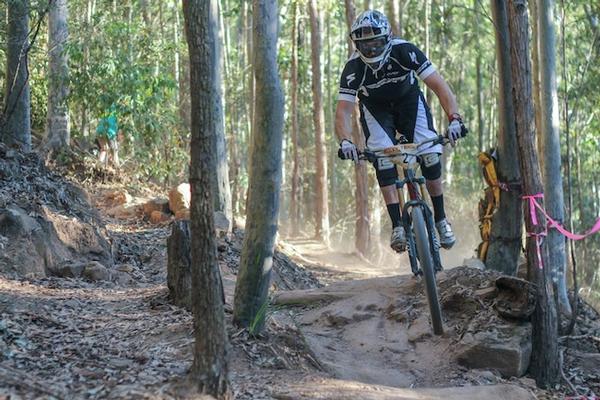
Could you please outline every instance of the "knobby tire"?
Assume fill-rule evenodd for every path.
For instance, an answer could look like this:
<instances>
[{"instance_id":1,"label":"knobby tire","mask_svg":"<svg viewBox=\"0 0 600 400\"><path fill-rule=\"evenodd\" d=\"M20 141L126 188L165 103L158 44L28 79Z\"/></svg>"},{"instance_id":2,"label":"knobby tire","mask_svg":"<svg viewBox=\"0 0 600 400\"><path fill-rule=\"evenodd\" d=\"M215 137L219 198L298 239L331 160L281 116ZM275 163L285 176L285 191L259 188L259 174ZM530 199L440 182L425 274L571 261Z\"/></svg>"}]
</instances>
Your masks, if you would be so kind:
<instances>
[{"instance_id":1,"label":"knobby tire","mask_svg":"<svg viewBox=\"0 0 600 400\"><path fill-rule=\"evenodd\" d=\"M420 266L425 284L425 289L430 311L430 316L434 334L439 335L443 334L443 326L441 309L439 301L435 275L435 268L431 250L430 242L422 210L420 207L413 207L411 212L413 229Z\"/></svg>"}]
</instances>

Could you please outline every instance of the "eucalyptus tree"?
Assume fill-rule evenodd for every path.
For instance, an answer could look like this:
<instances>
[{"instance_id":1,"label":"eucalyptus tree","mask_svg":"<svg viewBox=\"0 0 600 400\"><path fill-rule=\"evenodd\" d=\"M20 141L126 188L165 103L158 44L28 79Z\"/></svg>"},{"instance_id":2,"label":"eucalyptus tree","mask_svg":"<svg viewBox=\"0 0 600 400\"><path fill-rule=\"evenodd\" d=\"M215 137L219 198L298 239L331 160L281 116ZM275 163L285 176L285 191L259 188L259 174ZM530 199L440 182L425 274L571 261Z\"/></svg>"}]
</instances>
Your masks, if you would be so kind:
<instances>
[{"instance_id":1,"label":"eucalyptus tree","mask_svg":"<svg viewBox=\"0 0 600 400\"><path fill-rule=\"evenodd\" d=\"M355 165L355 210L356 214L355 233L355 247L358 252L366 256L370 247L370 222L368 194L368 181L367 168L366 163L362 162ZM359 114L358 107L355 107L352 119L352 137L354 142L360 149L364 149L365 145L365 139L358 122ZM346 25L349 32L355 17L355 8L353 0L345 0L345 7ZM348 46L348 55L352 54L354 47L349 35L347 36Z\"/></svg>"},{"instance_id":2,"label":"eucalyptus tree","mask_svg":"<svg viewBox=\"0 0 600 400\"><path fill-rule=\"evenodd\" d=\"M546 219L530 202L526 208L527 249L528 277L536 286L536 306L532 318L532 352L530 370L538 385L543 388L554 387L559 375L558 334L557 313L552 282L552 274L548 266L548 252L547 243L543 238L546 227ZM526 0L508 0L508 22L510 37L511 66L513 82L512 94L515 111L515 124L517 134L519 157L524 195L534 196L543 191L538 159L538 154L535 143L535 129L531 85L532 77L529 47L529 26ZM537 225L530 215L537 214ZM542 203L542 199L533 199Z\"/></svg>"},{"instance_id":3,"label":"eucalyptus tree","mask_svg":"<svg viewBox=\"0 0 600 400\"><path fill-rule=\"evenodd\" d=\"M253 60L252 64L257 95L255 99L250 160L250 171L247 204L246 226L240 262L240 267L235 290L234 309L234 323L244 327L251 327L254 332L263 328L272 268L274 247L277 229L282 168L281 161L284 115L284 99L279 77L277 61L278 9L276 0L254 0L252 12L253 16Z\"/></svg>"},{"instance_id":4,"label":"eucalyptus tree","mask_svg":"<svg viewBox=\"0 0 600 400\"><path fill-rule=\"evenodd\" d=\"M299 233L300 208L299 199L300 171L299 143L298 108L298 42L299 6L298 1L294 1L293 5L292 36L291 75L291 102L290 106L291 122L292 167L291 187L290 198L291 233L295 236Z\"/></svg>"},{"instance_id":5,"label":"eucalyptus tree","mask_svg":"<svg viewBox=\"0 0 600 400\"><path fill-rule=\"evenodd\" d=\"M312 83L313 114L313 118L315 133L315 161L316 165L315 184L316 197L315 206L315 235L317 239L321 240L328 245L330 232L327 184L327 155L324 125L324 109L323 105L321 63L320 59L322 43L321 38L321 30L316 0L309 0L308 3L311 31L311 51Z\"/></svg>"},{"instance_id":6,"label":"eucalyptus tree","mask_svg":"<svg viewBox=\"0 0 600 400\"><path fill-rule=\"evenodd\" d=\"M533 44L539 48L540 111L541 130L538 134L543 144L543 157L545 206L550 216L557 221L564 222L564 198L561 168L561 154L559 130L559 111L556 72L556 43L554 23L554 0L537 0L538 18L538 42ZM547 267L552 271L558 295L560 310L570 315L571 309L567 292L566 277L566 269L567 265L565 239L563 235L555 229L550 229L548 233L549 262Z\"/></svg>"},{"instance_id":7,"label":"eucalyptus tree","mask_svg":"<svg viewBox=\"0 0 600 400\"><path fill-rule=\"evenodd\" d=\"M218 7L217 0L183 0L186 34L188 44L190 61L191 119L192 132L190 177L191 189L191 244L192 307L195 333L194 360L191 372L192 378L201 393L206 393L221 399L231 398L229 389L227 352L228 346L224 316L223 293L217 256L214 222L214 206L212 192L216 188L210 183L217 172L214 148L215 138L221 122L221 110L213 105L215 100L221 94L217 79L218 51Z\"/></svg>"},{"instance_id":8,"label":"eucalyptus tree","mask_svg":"<svg viewBox=\"0 0 600 400\"><path fill-rule=\"evenodd\" d=\"M70 125L67 98L69 90L69 80L68 57L65 48L68 38L68 13L67 0L55 0L50 4L48 26L48 54L49 58L48 67L48 101L46 135L45 148L52 152L60 151L68 148L70 144Z\"/></svg>"},{"instance_id":9,"label":"eucalyptus tree","mask_svg":"<svg viewBox=\"0 0 600 400\"><path fill-rule=\"evenodd\" d=\"M6 73L4 107L0 116L0 141L10 145L15 145L26 151L31 150L31 125L30 121L31 105L28 66L29 36L29 17L30 5L29 0L12 0L7 3L7 28Z\"/></svg>"},{"instance_id":10,"label":"eucalyptus tree","mask_svg":"<svg viewBox=\"0 0 600 400\"><path fill-rule=\"evenodd\" d=\"M498 179L505 183L509 183L510 191L500 190L500 206L492 218L491 240L486 259L486 267L511 275L516 275L519 256L521 252L522 232L522 224L521 219L522 207L517 185L520 180L517 139L515 127L515 111L511 92L513 85L513 79L511 69L511 56L510 52L511 44L509 35L507 10L505 1L491 0L492 15L494 20L499 77L498 105L499 111L499 126L497 146L498 153L497 169Z\"/></svg>"}]
</instances>

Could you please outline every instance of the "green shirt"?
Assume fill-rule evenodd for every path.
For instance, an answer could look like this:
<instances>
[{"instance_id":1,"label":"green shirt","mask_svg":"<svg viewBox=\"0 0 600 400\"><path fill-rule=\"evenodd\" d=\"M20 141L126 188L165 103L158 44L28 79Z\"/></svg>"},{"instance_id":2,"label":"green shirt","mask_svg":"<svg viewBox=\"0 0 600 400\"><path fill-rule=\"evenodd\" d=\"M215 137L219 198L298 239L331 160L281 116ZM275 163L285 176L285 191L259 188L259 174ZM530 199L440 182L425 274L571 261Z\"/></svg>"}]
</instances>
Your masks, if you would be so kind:
<instances>
[{"instance_id":1,"label":"green shirt","mask_svg":"<svg viewBox=\"0 0 600 400\"><path fill-rule=\"evenodd\" d=\"M99 122L96 130L96 134L100 136L106 136L109 140L113 140L117 136L118 128L116 113L113 112L107 116L101 118Z\"/></svg>"}]
</instances>

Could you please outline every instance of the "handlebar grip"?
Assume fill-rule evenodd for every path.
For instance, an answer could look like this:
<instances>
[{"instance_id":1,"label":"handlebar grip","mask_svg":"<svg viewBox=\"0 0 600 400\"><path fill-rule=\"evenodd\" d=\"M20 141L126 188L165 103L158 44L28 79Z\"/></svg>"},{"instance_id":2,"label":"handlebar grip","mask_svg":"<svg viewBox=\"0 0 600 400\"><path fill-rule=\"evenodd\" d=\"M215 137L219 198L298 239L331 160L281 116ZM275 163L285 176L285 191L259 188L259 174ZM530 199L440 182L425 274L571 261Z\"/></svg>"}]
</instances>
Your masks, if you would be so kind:
<instances>
[{"instance_id":1,"label":"handlebar grip","mask_svg":"<svg viewBox=\"0 0 600 400\"><path fill-rule=\"evenodd\" d=\"M340 158L342 160L346 160L346 156L345 158L344 154L341 149L338 149L338 154L337 152L338 158Z\"/></svg>"},{"instance_id":2,"label":"handlebar grip","mask_svg":"<svg viewBox=\"0 0 600 400\"><path fill-rule=\"evenodd\" d=\"M469 131L463 124L461 127L461 136L460 134L461 138L462 138L466 137Z\"/></svg>"}]
</instances>

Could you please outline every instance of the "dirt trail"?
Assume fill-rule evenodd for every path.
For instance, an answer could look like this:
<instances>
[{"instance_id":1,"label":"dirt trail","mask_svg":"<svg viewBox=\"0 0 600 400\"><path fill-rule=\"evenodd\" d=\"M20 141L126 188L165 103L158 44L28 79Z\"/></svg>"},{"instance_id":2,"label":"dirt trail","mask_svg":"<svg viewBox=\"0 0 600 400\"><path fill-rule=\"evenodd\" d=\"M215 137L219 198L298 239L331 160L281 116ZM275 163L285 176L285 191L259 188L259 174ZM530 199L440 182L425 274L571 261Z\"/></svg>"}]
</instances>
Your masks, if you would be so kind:
<instances>
[{"instance_id":1,"label":"dirt trail","mask_svg":"<svg viewBox=\"0 0 600 400\"><path fill-rule=\"evenodd\" d=\"M431 338L427 320L419 310L424 304L421 284L394 264L375 266L355 256L327 250L310 240L279 244L279 248L314 272L327 287L305 291L288 291L289 296L317 296L302 306L274 306L265 336L255 339L230 326L239 242L220 245L220 260L227 300L226 311L232 348L231 375L233 389L237 399L378 399L440 398L457 392L398 391L398 388L492 384L504 382L490 371L470 372L448 363L445 356L451 349L451 338ZM191 313L170 304L166 284L166 238L169 234L168 225L152 226L134 219L105 218L116 247L116 268L130 276L129 280L91 282L80 279L49 278L16 280L0 277L0 394L11 398L166 399L184 398L185 378L192 361L191 348L193 341ZM531 398L528 390L499 391L491 386L472 390L465 398L507 399L514 400Z\"/></svg>"}]
</instances>

